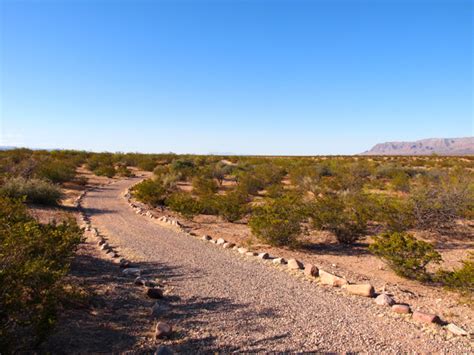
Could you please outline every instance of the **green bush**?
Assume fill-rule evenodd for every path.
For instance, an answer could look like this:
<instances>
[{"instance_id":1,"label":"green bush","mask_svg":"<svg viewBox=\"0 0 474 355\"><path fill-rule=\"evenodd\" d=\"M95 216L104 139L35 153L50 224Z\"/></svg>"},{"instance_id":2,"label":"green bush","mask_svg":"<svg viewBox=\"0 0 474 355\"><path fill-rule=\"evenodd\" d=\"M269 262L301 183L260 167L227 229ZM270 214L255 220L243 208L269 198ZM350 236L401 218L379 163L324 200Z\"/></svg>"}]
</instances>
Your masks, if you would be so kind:
<instances>
[{"instance_id":1,"label":"green bush","mask_svg":"<svg viewBox=\"0 0 474 355\"><path fill-rule=\"evenodd\" d=\"M468 259L462 261L462 267L454 270L455 271L440 271L437 276L437 280L441 282L445 286L449 289L451 289L459 291L463 294L471 296L474 294L474 254L472 251L469 255Z\"/></svg>"},{"instance_id":2,"label":"green bush","mask_svg":"<svg viewBox=\"0 0 474 355\"><path fill-rule=\"evenodd\" d=\"M300 223L303 217L300 209L298 208L299 204L294 198L286 196L281 198L269 200L264 205L255 208L249 222L252 233L262 240L272 245L279 246L290 246L295 244L297 237L301 231Z\"/></svg>"},{"instance_id":3,"label":"green bush","mask_svg":"<svg viewBox=\"0 0 474 355\"><path fill-rule=\"evenodd\" d=\"M411 203L406 199L390 197L379 197L376 204L376 217L377 221L382 223L388 231L395 232L403 232L413 227L414 223L413 209Z\"/></svg>"},{"instance_id":4,"label":"green bush","mask_svg":"<svg viewBox=\"0 0 474 355\"><path fill-rule=\"evenodd\" d=\"M474 203L474 185L472 182L472 177L460 175L446 176L441 177L440 181L430 185L426 183L417 187L410 196L410 200L412 204L416 227L423 229L438 231L452 227L457 219L466 215L473 209Z\"/></svg>"},{"instance_id":5,"label":"green bush","mask_svg":"<svg viewBox=\"0 0 474 355\"><path fill-rule=\"evenodd\" d=\"M123 165L119 165L116 170L117 175L123 177L130 177L134 176L133 172L125 166Z\"/></svg>"},{"instance_id":6,"label":"green bush","mask_svg":"<svg viewBox=\"0 0 474 355\"><path fill-rule=\"evenodd\" d=\"M396 191L407 192L409 191L410 187L410 179L409 175L402 171L397 171L393 176L391 182L392 186Z\"/></svg>"},{"instance_id":7,"label":"green bush","mask_svg":"<svg viewBox=\"0 0 474 355\"><path fill-rule=\"evenodd\" d=\"M75 167L71 164L65 162L59 161L53 161L51 160L41 163L38 169L37 176L40 178L46 179L54 183L60 183L74 180L75 172Z\"/></svg>"},{"instance_id":8,"label":"green bush","mask_svg":"<svg viewBox=\"0 0 474 355\"><path fill-rule=\"evenodd\" d=\"M43 180L32 178L34 179L25 179L21 177L16 178L12 178L6 181L0 188L0 195L11 198L20 198L25 197L27 202L49 205L55 205L58 203L62 196L61 190L55 185L49 182Z\"/></svg>"},{"instance_id":9,"label":"green bush","mask_svg":"<svg viewBox=\"0 0 474 355\"><path fill-rule=\"evenodd\" d=\"M59 224L40 224L30 217L21 202L0 196L0 352L5 353L23 352L25 347L34 346L41 342L52 328L56 319L58 307L65 294L62 279L69 269L69 264L74 252L82 237L82 232L73 219Z\"/></svg>"},{"instance_id":10,"label":"green bush","mask_svg":"<svg viewBox=\"0 0 474 355\"><path fill-rule=\"evenodd\" d=\"M163 185L160 180L153 180L149 179L141 182L134 186L132 190L133 195L140 201L144 203L148 204L152 206L161 206L165 204L165 201L168 195L167 191Z\"/></svg>"},{"instance_id":11,"label":"green bush","mask_svg":"<svg viewBox=\"0 0 474 355\"><path fill-rule=\"evenodd\" d=\"M212 179L199 176L193 178L192 182L193 190L197 195L202 196L210 195L215 193L218 189L217 183Z\"/></svg>"},{"instance_id":12,"label":"green bush","mask_svg":"<svg viewBox=\"0 0 474 355\"><path fill-rule=\"evenodd\" d=\"M102 165L93 170L93 171L95 175L100 176L105 176L109 178L115 177L116 171L113 165Z\"/></svg>"},{"instance_id":13,"label":"green bush","mask_svg":"<svg viewBox=\"0 0 474 355\"><path fill-rule=\"evenodd\" d=\"M431 276L427 273L426 266L430 263L439 263L441 260L441 256L434 248L432 244L419 240L410 234L394 232L392 233L387 233L375 238L374 242L369 246L369 250L375 255L381 258L399 275L407 278L411 278L419 280L428 280Z\"/></svg>"},{"instance_id":14,"label":"green bush","mask_svg":"<svg viewBox=\"0 0 474 355\"><path fill-rule=\"evenodd\" d=\"M340 243L347 244L353 243L366 233L368 220L374 213L373 203L369 196L361 192L357 192L351 194L327 193L309 205L309 213L314 227L318 229L332 231Z\"/></svg>"},{"instance_id":15,"label":"green bush","mask_svg":"<svg viewBox=\"0 0 474 355\"><path fill-rule=\"evenodd\" d=\"M248 211L247 202L247 195L243 194L239 191L233 191L223 195L219 195L215 196L216 203L215 204L218 214L223 217L226 221L233 222L239 220L245 216Z\"/></svg>"},{"instance_id":16,"label":"green bush","mask_svg":"<svg viewBox=\"0 0 474 355\"><path fill-rule=\"evenodd\" d=\"M187 218L191 218L200 213L203 209L201 204L199 200L193 198L189 193L181 192L172 193L166 201L166 205L172 210L177 212L181 214Z\"/></svg>"}]
</instances>

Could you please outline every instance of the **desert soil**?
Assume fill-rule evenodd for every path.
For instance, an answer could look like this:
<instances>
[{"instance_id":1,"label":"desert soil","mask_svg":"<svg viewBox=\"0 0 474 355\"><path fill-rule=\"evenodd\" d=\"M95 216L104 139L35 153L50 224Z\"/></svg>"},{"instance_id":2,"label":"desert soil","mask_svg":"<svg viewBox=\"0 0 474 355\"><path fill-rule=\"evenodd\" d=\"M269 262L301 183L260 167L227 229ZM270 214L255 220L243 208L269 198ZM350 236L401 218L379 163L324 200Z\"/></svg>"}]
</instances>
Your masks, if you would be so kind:
<instances>
[{"instance_id":1,"label":"desert soil","mask_svg":"<svg viewBox=\"0 0 474 355\"><path fill-rule=\"evenodd\" d=\"M301 277L282 271L280 267L226 250L183 233L161 226L151 219L135 214L122 196L123 192L140 178L132 178L117 181L89 192L83 204L94 225L105 235L120 254L136 262L149 274L157 275L166 286L166 296L162 303L170 308L161 319L173 324L175 331L171 338L160 342L176 352L291 351L451 352L456 353L472 351L467 337L456 337L446 341L436 326L422 326L375 304L371 299L346 295L339 289L322 287ZM98 292L106 311L82 312L84 319L62 317L58 333L50 340L52 352L62 349L66 352L86 352L149 351L153 343L150 336L155 321L148 314L152 303L143 297L142 290L120 275L118 267L102 261L100 255L90 258L92 251L84 249L87 257L82 260L80 254L72 273L92 287L100 285ZM83 343L88 341L92 343L89 348Z\"/></svg>"}]
</instances>

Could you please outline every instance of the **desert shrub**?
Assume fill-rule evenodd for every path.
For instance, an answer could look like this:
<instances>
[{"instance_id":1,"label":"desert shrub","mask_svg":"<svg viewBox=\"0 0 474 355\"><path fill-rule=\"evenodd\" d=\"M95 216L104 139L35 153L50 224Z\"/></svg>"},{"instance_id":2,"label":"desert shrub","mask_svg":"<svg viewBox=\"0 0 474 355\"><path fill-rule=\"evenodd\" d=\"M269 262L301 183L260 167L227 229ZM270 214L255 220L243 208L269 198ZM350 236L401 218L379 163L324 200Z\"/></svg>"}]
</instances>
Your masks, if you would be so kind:
<instances>
[{"instance_id":1,"label":"desert shrub","mask_svg":"<svg viewBox=\"0 0 474 355\"><path fill-rule=\"evenodd\" d=\"M166 205L172 210L177 212L181 214L187 218L191 218L198 214L202 212L202 206L199 200L195 199L187 193L183 192L175 192L168 197L166 201Z\"/></svg>"},{"instance_id":2,"label":"desert shrub","mask_svg":"<svg viewBox=\"0 0 474 355\"><path fill-rule=\"evenodd\" d=\"M226 175L231 173L232 169L232 166L227 165L221 162L219 162L212 167L211 174L212 178L216 179L216 180L220 186L222 186L224 179Z\"/></svg>"},{"instance_id":3,"label":"desert shrub","mask_svg":"<svg viewBox=\"0 0 474 355\"><path fill-rule=\"evenodd\" d=\"M0 188L0 196L3 196L11 198L25 198L27 202L49 205L56 205L62 196L61 190L55 185L47 181L33 178L34 179L25 179L21 177L8 179Z\"/></svg>"},{"instance_id":4,"label":"desert shrub","mask_svg":"<svg viewBox=\"0 0 474 355\"><path fill-rule=\"evenodd\" d=\"M466 260L462 260L462 267L458 268L453 271L449 271L443 270L437 273L437 280L441 282L445 286L449 289L457 290L464 294L472 296L474 293L474 253L471 252Z\"/></svg>"},{"instance_id":5,"label":"desert shrub","mask_svg":"<svg viewBox=\"0 0 474 355\"><path fill-rule=\"evenodd\" d=\"M170 171L173 173L177 174L182 180L182 181L186 180L192 176L194 175L195 169L195 165L193 161L188 159L177 159L172 162L170 167Z\"/></svg>"},{"instance_id":6,"label":"desert shrub","mask_svg":"<svg viewBox=\"0 0 474 355\"><path fill-rule=\"evenodd\" d=\"M285 190L283 184L279 183L274 183L276 184L272 184L266 187L267 196L273 198L277 198L282 196L285 194Z\"/></svg>"},{"instance_id":7,"label":"desert shrub","mask_svg":"<svg viewBox=\"0 0 474 355\"><path fill-rule=\"evenodd\" d=\"M159 180L153 180L149 179L141 182L134 186L132 190L133 195L140 201L144 203L148 204L152 206L159 206L164 205L165 201L167 197L167 190Z\"/></svg>"},{"instance_id":8,"label":"desert shrub","mask_svg":"<svg viewBox=\"0 0 474 355\"><path fill-rule=\"evenodd\" d=\"M130 177L134 176L134 175L131 170L127 168L127 167L123 165L119 165L116 169L116 173L118 176L125 177Z\"/></svg>"},{"instance_id":9,"label":"desert shrub","mask_svg":"<svg viewBox=\"0 0 474 355\"><path fill-rule=\"evenodd\" d=\"M109 178L115 177L116 171L113 165L102 165L93 170L94 174L98 176L105 176Z\"/></svg>"},{"instance_id":10,"label":"desert shrub","mask_svg":"<svg viewBox=\"0 0 474 355\"><path fill-rule=\"evenodd\" d=\"M139 159L138 158L137 164L136 162L138 168L143 170L146 171L150 171L150 172L154 170L157 164L154 158L152 157L143 157Z\"/></svg>"},{"instance_id":11,"label":"desert shrub","mask_svg":"<svg viewBox=\"0 0 474 355\"><path fill-rule=\"evenodd\" d=\"M54 183L60 183L73 180L75 175L75 167L71 164L61 161L57 161L49 160L41 163L39 167L36 175L40 178L46 179Z\"/></svg>"},{"instance_id":12,"label":"desert shrub","mask_svg":"<svg viewBox=\"0 0 474 355\"><path fill-rule=\"evenodd\" d=\"M285 196L280 198L267 201L264 205L255 208L249 221L249 225L253 234L262 240L272 245L279 246L290 246L295 244L297 236L301 232L301 228L300 224L302 220L303 216L299 207L301 204L292 197Z\"/></svg>"},{"instance_id":13,"label":"desert shrub","mask_svg":"<svg viewBox=\"0 0 474 355\"><path fill-rule=\"evenodd\" d=\"M375 238L375 241L369 246L369 250L375 255L381 258L399 275L407 278L411 278L421 280L426 280L430 278L425 267L430 263L439 263L441 260L441 256L434 248L432 244L419 240L410 234L394 232L392 233L387 233Z\"/></svg>"},{"instance_id":14,"label":"desert shrub","mask_svg":"<svg viewBox=\"0 0 474 355\"><path fill-rule=\"evenodd\" d=\"M245 194L254 195L258 194L259 191L264 188L264 184L262 181L248 173L244 173L246 174L241 174L238 178L238 190Z\"/></svg>"},{"instance_id":15,"label":"desert shrub","mask_svg":"<svg viewBox=\"0 0 474 355\"><path fill-rule=\"evenodd\" d=\"M473 209L474 201L474 185L471 178L461 175L455 175L451 176L446 176L441 179L439 183L435 183L431 185L425 184L418 186L412 193L410 199L412 204L416 227L423 229L438 231L451 227L457 219L467 215Z\"/></svg>"},{"instance_id":16,"label":"desert shrub","mask_svg":"<svg viewBox=\"0 0 474 355\"><path fill-rule=\"evenodd\" d=\"M30 217L21 202L0 196L0 349L1 353L12 353L25 351L24 347L34 346L43 340L54 325L61 299L65 297L62 278L67 273L70 261L77 246L80 242L82 233L73 218L60 224L40 224Z\"/></svg>"},{"instance_id":17,"label":"desert shrub","mask_svg":"<svg viewBox=\"0 0 474 355\"><path fill-rule=\"evenodd\" d=\"M242 218L248 212L247 201L247 195L243 194L239 191L233 191L223 195L219 195L215 196L215 206L219 215L223 217L226 221L232 222L236 221Z\"/></svg>"},{"instance_id":18,"label":"desert shrub","mask_svg":"<svg viewBox=\"0 0 474 355\"><path fill-rule=\"evenodd\" d=\"M213 194L218 191L218 186L216 182L212 179L200 176L195 176L192 181L193 191L198 195L203 196Z\"/></svg>"},{"instance_id":19,"label":"desert shrub","mask_svg":"<svg viewBox=\"0 0 474 355\"><path fill-rule=\"evenodd\" d=\"M393 188L397 191L408 192L410 188L410 178L408 174L402 171L397 171L393 176L391 182Z\"/></svg>"},{"instance_id":20,"label":"desert shrub","mask_svg":"<svg viewBox=\"0 0 474 355\"><path fill-rule=\"evenodd\" d=\"M413 209L411 204L408 199L397 198L393 197L380 197L375 201L375 207L376 211L375 216L376 220L384 225L387 230L393 232L403 232L413 227L414 223Z\"/></svg>"},{"instance_id":21,"label":"desert shrub","mask_svg":"<svg viewBox=\"0 0 474 355\"><path fill-rule=\"evenodd\" d=\"M332 231L340 243L347 244L353 243L366 233L368 220L373 215L374 211L373 202L368 195L359 192L357 193L347 194L327 193L309 205L309 213L314 227L318 229Z\"/></svg>"}]
</instances>

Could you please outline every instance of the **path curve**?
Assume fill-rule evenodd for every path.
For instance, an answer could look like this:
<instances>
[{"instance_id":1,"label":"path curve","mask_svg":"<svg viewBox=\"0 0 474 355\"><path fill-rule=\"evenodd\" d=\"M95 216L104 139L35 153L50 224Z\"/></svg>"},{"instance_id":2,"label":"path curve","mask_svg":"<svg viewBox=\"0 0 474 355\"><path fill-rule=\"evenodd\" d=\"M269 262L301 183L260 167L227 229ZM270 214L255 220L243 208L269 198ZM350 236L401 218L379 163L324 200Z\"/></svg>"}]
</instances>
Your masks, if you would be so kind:
<instances>
[{"instance_id":1,"label":"path curve","mask_svg":"<svg viewBox=\"0 0 474 355\"><path fill-rule=\"evenodd\" d=\"M118 247L121 254L133 260L138 260L148 267L157 269L158 274L167 281L171 288L169 300L172 306L171 319L178 331L177 338L173 343L172 349L178 352L243 351L300 351L441 352L470 352L467 343L460 340L447 342L422 332L415 325L400 319L395 319L368 299L343 295L337 290L324 288L297 278L270 265L238 255L233 251L224 249L161 226L149 218L135 214L122 196L127 188L137 182L139 178L129 178L91 191L87 194L83 204L95 227L108 236L111 244Z\"/></svg>"}]
</instances>

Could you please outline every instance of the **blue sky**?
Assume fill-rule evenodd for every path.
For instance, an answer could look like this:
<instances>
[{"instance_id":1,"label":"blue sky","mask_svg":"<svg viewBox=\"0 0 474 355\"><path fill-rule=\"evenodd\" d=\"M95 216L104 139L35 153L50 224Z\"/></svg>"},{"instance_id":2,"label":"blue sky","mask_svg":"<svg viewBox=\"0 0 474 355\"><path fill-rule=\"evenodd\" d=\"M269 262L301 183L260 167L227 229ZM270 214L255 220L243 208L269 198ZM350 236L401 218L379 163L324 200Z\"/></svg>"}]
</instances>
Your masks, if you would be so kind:
<instances>
[{"instance_id":1,"label":"blue sky","mask_svg":"<svg viewBox=\"0 0 474 355\"><path fill-rule=\"evenodd\" d=\"M469 0L388 0L240 1L222 0L128 1L98 0L30 1L0 0L0 85L0 145L118 151L197 153L228 152L242 154L354 154L384 141L473 135L473 2Z\"/></svg>"}]
</instances>

